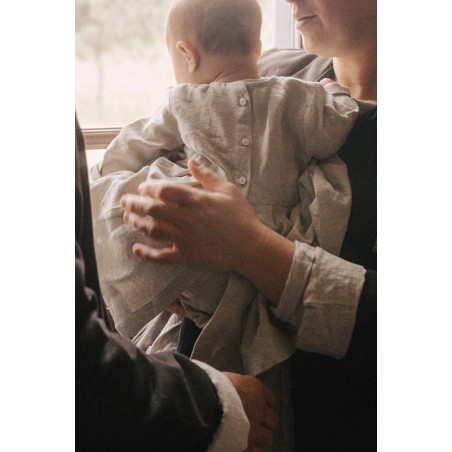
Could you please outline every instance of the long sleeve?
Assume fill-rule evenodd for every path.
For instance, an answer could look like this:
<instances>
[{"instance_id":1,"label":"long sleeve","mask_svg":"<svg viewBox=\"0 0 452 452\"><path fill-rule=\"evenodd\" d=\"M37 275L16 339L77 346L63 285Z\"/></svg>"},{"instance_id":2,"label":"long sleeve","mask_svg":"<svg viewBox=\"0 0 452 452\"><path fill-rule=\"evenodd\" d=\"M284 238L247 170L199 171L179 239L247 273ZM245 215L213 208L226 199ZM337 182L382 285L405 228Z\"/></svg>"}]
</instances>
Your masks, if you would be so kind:
<instances>
[{"instance_id":1,"label":"long sleeve","mask_svg":"<svg viewBox=\"0 0 452 452\"><path fill-rule=\"evenodd\" d=\"M274 310L275 315L282 320L290 324L296 332L296 347L305 351L320 353L336 358L343 358L347 351L353 331L357 309L365 279L365 269L358 265L348 262L325 251L319 247L315 248L303 243L296 242L296 250L287 282L285 288L278 305Z\"/></svg>"},{"instance_id":2,"label":"long sleeve","mask_svg":"<svg viewBox=\"0 0 452 452\"><path fill-rule=\"evenodd\" d=\"M165 102L149 117L139 119L123 127L120 133L111 143L107 149L102 162L99 166L99 172L98 176L104 176L119 171L127 170L133 172L137 172L146 165L160 157L165 155L171 150L175 149L183 144L178 129L177 121L171 111L168 90L168 96Z\"/></svg>"},{"instance_id":3,"label":"long sleeve","mask_svg":"<svg viewBox=\"0 0 452 452\"><path fill-rule=\"evenodd\" d=\"M376 199L376 184L374 180L376 172L376 120L371 111L360 115L339 152L339 157L345 161L350 182L352 202L350 216L345 223L341 222L334 223L334 218L339 218L328 204L322 212L333 213L328 222L321 218L320 224L322 228L329 225L333 228L330 235L338 228L342 230L340 235L341 243L330 242L334 247L314 247L298 242L289 275L281 298L277 307L274 311L276 316L289 323L296 334L296 347L304 351L323 354L337 359L345 357L350 344L353 343L356 314L367 277L366 269L372 264L372 259L363 259L362 256L377 255L372 250L376 235L376 219L373 215L373 206ZM305 176L316 186L315 175L309 166ZM327 169L332 162L319 161L317 167ZM367 337L371 340L373 335L368 330ZM339 208L342 203L334 202ZM316 215L312 215L314 225ZM377 321L372 316L369 321ZM340 253L340 257L334 256Z\"/></svg>"},{"instance_id":4,"label":"long sleeve","mask_svg":"<svg viewBox=\"0 0 452 452\"><path fill-rule=\"evenodd\" d=\"M169 99L152 116L138 120L124 127L108 148L101 163L91 169L91 196L96 253L100 277L101 289L118 331L129 338L176 298L180 291L179 286L192 284L199 272L192 271L184 274L182 266L173 266L157 265L149 261L143 261L132 254L132 247L135 242L155 244L150 238L138 232L123 222L123 210L120 206L120 199L124 194L137 193L139 184L151 176L165 178L170 175L184 180L190 177L187 168L170 160L179 158L182 142L177 122L171 111ZM150 273L159 277L149 278ZM159 304L152 302L158 298Z\"/></svg>"},{"instance_id":5,"label":"long sleeve","mask_svg":"<svg viewBox=\"0 0 452 452\"><path fill-rule=\"evenodd\" d=\"M311 83L307 82L310 86L311 90L310 94L309 105L305 110L303 125L301 129L304 133L306 150L316 159L325 159L337 152L345 141L358 115L359 108L355 100L351 98L348 89L336 83L331 83L324 87L317 83Z\"/></svg>"},{"instance_id":6,"label":"long sleeve","mask_svg":"<svg viewBox=\"0 0 452 452\"><path fill-rule=\"evenodd\" d=\"M298 241L322 248L332 254L339 255L346 234L352 203L352 196L346 164L335 155L328 159L320 161L312 160L305 171L301 175L298 180L299 201L290 213L290 230L284 235L292 241Z\"/></svg>"}]
</instances>

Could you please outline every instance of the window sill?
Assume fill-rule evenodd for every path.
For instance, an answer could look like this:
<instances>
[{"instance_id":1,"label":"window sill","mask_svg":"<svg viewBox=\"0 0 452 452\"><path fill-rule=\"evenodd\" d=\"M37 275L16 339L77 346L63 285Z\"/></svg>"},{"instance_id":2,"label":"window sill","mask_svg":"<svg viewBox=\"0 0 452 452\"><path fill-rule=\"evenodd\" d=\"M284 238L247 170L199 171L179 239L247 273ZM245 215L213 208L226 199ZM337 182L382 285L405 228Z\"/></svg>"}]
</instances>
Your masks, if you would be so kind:
<instances>
[{"instance_id":1,"label":"window sill","mask_svg":"<svg viewBox=\"0 0 452 452\"><path fill-rule=\"evenodd\" d=\"M110 143L120 132L121 128L86 128L82 130L85 142L85 146L87 150L96 149L106 149Z\"/></svg>"}]
</instances>

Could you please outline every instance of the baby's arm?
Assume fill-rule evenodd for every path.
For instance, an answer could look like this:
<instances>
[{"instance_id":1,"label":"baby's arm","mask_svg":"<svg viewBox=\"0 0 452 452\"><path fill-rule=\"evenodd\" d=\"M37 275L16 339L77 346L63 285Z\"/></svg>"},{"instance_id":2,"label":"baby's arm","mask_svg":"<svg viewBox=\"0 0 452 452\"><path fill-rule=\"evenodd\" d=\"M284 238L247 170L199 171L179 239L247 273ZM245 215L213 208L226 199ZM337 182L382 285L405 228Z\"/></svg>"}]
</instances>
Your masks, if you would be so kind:
<instances>
[{"instance_id":1,"label":"baby's arm","mask_svg":"<svg viewBox=\"0 0 452 452\"><path fill-rule=\"evenodd\" d=\"M130 336L130 331L120 327L132 314L145 306L147 302L166 287L166 282L172 280L173 273L167 268L166 280L162 275L157 281L151 281L149 275L156 272L149 264L143 263L132 256L132 245L143 236L123 223L124 210L120 206L120 199L124 194L137 193L139 184L147 179L149 171L149 165L158 159L167 156L169 151L181 145L181 140L175 118L165 102L151 117L138 120L124 127L118 136L108 147L102 163L92 168L90 187L96 250L102 290L113 316L118 331ZM145 308L150 318L154 314L149 308Z\"/></svg>"},{"instance_id":2,"label":"baby's arm","mask_svg":"<svg viewBox=\"0 0 452 452\"><path fill-rule=\"evenodd\" d=\"M166 101L163 105L154 112L150 117L139 119L130 124L124 126L119 134L108 147L102 162L91 171L92 178L96 179L118 171L128 171L137 172L147 165L183 144L179 131L176 120L169 108L169 101Z\"/></svg>"},{"instance_id":3,"label":"baby's arm","mask_svg":"<svg viewBox=\"0 0 452 452\"><path fill-rule=\"evenodd\" d=\"M325 79L318 83L313 83L308 87L311 91L311 100L308 107L305 111L304 122L304 128L306 148L307 152L314 158L319 159L325 159L335 154L341 147L353 126L358 114L359 108L355 100L351 98L348 89L329 79Z\"/></svg>"}]
</instances>

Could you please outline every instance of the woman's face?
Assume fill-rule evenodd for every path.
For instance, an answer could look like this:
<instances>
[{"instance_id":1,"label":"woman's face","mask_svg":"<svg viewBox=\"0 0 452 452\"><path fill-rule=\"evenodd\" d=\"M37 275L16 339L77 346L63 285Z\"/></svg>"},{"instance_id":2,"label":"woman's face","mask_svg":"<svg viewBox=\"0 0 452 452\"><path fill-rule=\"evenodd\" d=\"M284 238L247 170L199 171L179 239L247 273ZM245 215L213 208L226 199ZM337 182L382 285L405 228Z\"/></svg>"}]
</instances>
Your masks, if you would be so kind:
<instances>
[{"instance_id":1,"label":"woman's face","mask_svg":"<svg viewBox=\"0 0 452 452\"><path fill-rule=\"evenodd\" d=\"M311 53L327 57L339 57L367 51L370 45L374 46L376 42L377 0L287 0L291 8L292 15L296 22L296 27L302 36L304 48Z\"/></svg>"}]
</instances>

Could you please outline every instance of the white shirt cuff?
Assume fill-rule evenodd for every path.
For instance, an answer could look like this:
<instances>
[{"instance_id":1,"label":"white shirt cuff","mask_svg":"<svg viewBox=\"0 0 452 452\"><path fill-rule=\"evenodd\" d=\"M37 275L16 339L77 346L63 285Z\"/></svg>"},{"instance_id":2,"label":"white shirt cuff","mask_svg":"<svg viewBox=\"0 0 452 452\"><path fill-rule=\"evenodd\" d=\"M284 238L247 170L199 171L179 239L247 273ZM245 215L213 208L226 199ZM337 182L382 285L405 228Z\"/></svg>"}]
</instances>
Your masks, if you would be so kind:
<instances>
[{"instance_id":1,"label":"white shirt cuff","mask_svg":"<svg viewBox=\"0 0 452 452\"><path fill-rule=\"evenodd\" d=\"M222 373L201 361L192 360L206 372L216 388L223 412L223 417L212 442L208 449L208 452L241 452L247 450L250 425L246 415L240 398L231 381Z\"/></svg>"}]
</instances>

